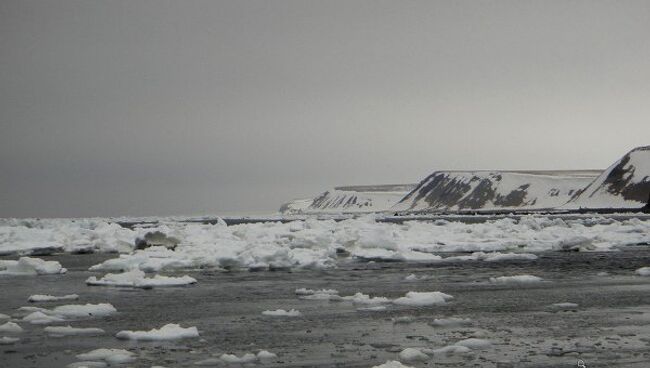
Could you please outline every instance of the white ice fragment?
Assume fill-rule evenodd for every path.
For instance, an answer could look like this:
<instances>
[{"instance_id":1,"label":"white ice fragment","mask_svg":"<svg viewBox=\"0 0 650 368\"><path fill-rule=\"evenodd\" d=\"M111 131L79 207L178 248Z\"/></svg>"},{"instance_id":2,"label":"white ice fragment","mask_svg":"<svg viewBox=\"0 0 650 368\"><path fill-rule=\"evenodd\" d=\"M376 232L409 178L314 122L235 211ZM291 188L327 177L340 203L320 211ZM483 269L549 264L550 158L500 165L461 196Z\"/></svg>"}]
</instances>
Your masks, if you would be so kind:
<instances>
[{"instance_id":1,"label":"white ice fragment","mask_svg":"<svg viewBox=\"0 0 650 368\"><path fill-rule=\"evenodd\" d=\"M492 254L487 254L483 259L484 261L489 262L495 262L515 260L535 260L539 257L534 254L524 253L501 253L497 252Z\"/></svg>"},{"instance_id":2,"label":"white ice fragment","mask_svg":"<svg viewBox=\"0 0 650 368\"><path fill-rule=\"evenodd\" d=\"M105 333L104 329L97 328L76 328L69 326L49 326L44 328L44 332L56 336L80 336L78 335L88 336L101 335Z\"/></svg>"},{"instance_id":3,"label":"white ice fragment","mask_svg":"<svg viewBox=\"0 0 650 368\"><path fill-rule=\"evenodd\" d=\"M87 285L98 286L116 286L125 287L146 288L172 286L182 286L196 283L197 280L187 275L180 277L170 277L159 275L149 278L147 278L145 272L138 270L132 270L124 273L109 273L99 279L94 276L89 277L86 281Z\"/></svg>"},{"instance_id":4,"label":"white ice fragment","mask_svg":"<svg viewBox=\"0 0 650 368\"><path fill-rule=\"evenodd\" d=\"M21 340L19 338L3 336L4 337L0 338L0 345L11 345Z\"/></svg>"},{"instance_id":5,"label":"white ice fragment","mask_svg":"<svg viewBox=\"0 0 650 368\"><path fill-rule=\"evenodd\" d=\"M550 306L551 309L560 310L573 310L577 309L579 305L576 303L566 302L562 302L564 303L555 303L551 305Z\"/></svg>"},{"instance_id":6,"label":"white ice fragment","mask_svg":"<svg viewBox=\"0 0 650 368\"><path fill-rule=\"evenodd\" d=\"M297 317L302 315L300 311L293 309L287 311L283 309L279 309L275 310L266 310L262 312L262 314L267 316L282 317Z\"/></svg>"},{"instance_id":7,"label":"white ice fragment","mask_svg":"<svg viewBox=\"0 0 650 368\"><path fill-rule=\"evenodd\" d=\"M364 294L359 292L351 296L345 296L341 298L347 301L351 301L356 304L372 305L376 305L381 304L388 303L391 301L385 297L372 297L367 294Z\"/></svg>"},{"instance_id":8,"label":"white ice fragment","mask_svg":"<svg viewBox=\"0 0 650 368\"><path fill-rule=\"evenodd\" d=\"M35 311L23 317L23 320L32 324L45 324L56 323L65 321L63 318L52 315L46 314L40 311Z\"/></svg>"},{"instance_id":9,"label":"white ice fragment","mask_svg":"<svg viewBox=\"0 0 650 368\"><path fill-rule=\"evenodd\" d=\"M7 322L4 324L0 325L0 333L21 333L23 332L23 328L17 324L13 322Z\"/></svg>"},{"instance_id":10,"label":"white ice fragment","mask_svg":"<svg viewBox=\"0 0 650 368\"><path fill-rule=\"evenodd\" d=\"M643 267L636 270L635 273L641 276L650 276L650 267Z\"/></svg>"},{"instance_id":11,"label":"white ice fragment","mask_svg":"<svg viewBox=\"0 0 650 368\"><path fill-rule=\"evenodd\" d=\"M414 348L406 348L400 352L398 356L399 356L400 360L406 361L408 362L421 361L425 361L429 360L430 357L418 349Z\"/></svg>"},{"instance_id":12,"label":"white ice fragment","mask_svg":"<svg viewBox=\"0 0 650 368\"><path fill-rule=\"evenodd\" d=\"M298 295L304 296L308 295L321 294L326 294L335 295L340 293L337 290L333 289L323 289L315 290L304 288L300 288L295 290L295 294Z\"/></svg>"},{"instance_id":13,"label":"white ice fragment","mask_svg":"<svg viewBox=\"0 0 650 368\"><path fill-rule=\"evenodd\" d=\"M357 311L382 311L387 309L388 308L384 305L378 305L374 306L364 307L357 308Z\"/></svg>"},{"instance_id":14,"label":"white ice fragment","mask_svg":"<svg viewBox=\"0 0 650 368\"><path fill-rule=\"evenodd\" d=\"M490 278L490 282L494 283L503 284L521 284L536 283L544 281L542 278L536 276L530 275L516 275L514 276L506 276L494 277Z\"/></svg>"},{"instance_id":15,"label":"white ice fragment","mask_svg":"<svg viewBox=\"0 0 650 368\"><path fill-rule=\"evenodd\" d=\"M67 365L66 367L69 368L103 368L107 367L107 363L99 361L82 361L80 362L75 362Z\"/></svg>"},{"instance_id":16,"label":"white ice fragment","mask_svg":"<svg viewBox=\"0 0 650 368\"><path fill-rule=\"evenodd\" d=\"M67 270L61 266L60 262L54 261L45 261L39 258L25 257L21 257L18 261L8 260L0 260L0 275L35 275L58 274L65 273Z\"/></svg>"},{"instance_id":17,"label":"white ice fragment","mask_svg":"<svg viewBox=\"0 0 650 368\"><path fill-rule=\"evenodd\" d=\"M408 282L417 281L421 281L426 280L431 278L431 276L427 275L418 276L414 274L410 274L404 278L404 281L410 281Z\"/></svg>"},{"instance_id":18,"label":"white ice fragment","mask_svg":"<svg viewBox=\"0 0 650 368\"><path fill-rule=\"evenodd\" d=\"M230 364L244 364L253 362L257 360L257 356L251 353L247 353L240 357L239 357L233 354L221 354L220 359L224 362Z\"/></svg>"},{"instance_id":19,"label":"white ice fragment","mask_svg":"<svg viewBox=\"0 0 650 368\"><path fill-rule=\"evenodd\" d=\"M410 291L403 297L398 298L393 301L394 304L409 306L415 306L419 307L423 306L440 305L445 304L448 300L453 298L452 296L441 292L418 292Z\"/></svg>"},{"instance_id":20,"label":"white ice fragment","mask_svg":"<svg viewBox=\"0 0 650 368\"><path fill-rule=\"evenodd\" d=\"M473 350L481 350L487 348L491 346L491 342L487 340L483 339L473 338L469 338L457 342L455 345L458 346L463 346Z\"/></svg>"},{"instance_id":21,"label":"white ice fragment","mask_svg":"<svg viewBox=\"0 0 650 368\"><path fill-rule=\"evenodd\" d=\"M50 301L71 300L75 300L79 298L80 297L76 294L71 294L62 296L58 296L46 295L37 294L35 295L31 295L28 299L29 302L46 302Z\"/></svg>"},{"instance_id":22,"label":"white ice fragment","mask_svg":"<svg viewBox=\"0 0 650 368\"><path fill-rule=\"evenodd\" d=\"M8 315L0 313L0 320L6 319L10 319L11 317Z\"/></svg>"},{"instance_id":23,"label":"white ice fragment","mask_svg":"<svg viewBox=\"0 0 650 368\"><path fill-rule=\"evenodd\" d=\"M133 331L127 330L118 332L115 336L119 339L154 341L157 340L173 340L178 339L198 337L199 333L197 327L192 327L184 328L177 324L168 324L158 329L153 329L149 331Z\"/></svg>"},{"instance_id":24,"label":"white ice fragment","mask_svg":"<svg viewBox=\"0 0 650 368\"><path fill-rule=\"evenodd\" d=\"M471 349L465 346L455 345L452 345L433 350L434 355L447 355L445 356L454 355L463 355L467 354L471 352Z\"/></svg>"},{"instance_id":25,"label":"white ice fragment","mask_svg":"<svg viewBox=\"0 0 650 368\"><path fill-rule=\"evenodd\" d=\"M134 353L126 350L120 349L115 349L99 348L101 349L96 349L89 352L77 355L76 356L77 359L88 361L103 361L109 364L118 364L129 363L135 361Z\"/></svg>"},{"instance_id":26,"label":"white ice fragment","mask_svg":"<svg viewBox=\"0 0 650 368\"><path fill-rule=\"evenodd\" d=\"M262 350L257 353L257 359L261 360L261 361L274 359L277 358L277 355L268 351L264 350Z\"/></svg>"},{"instance_id":27,"label":"white ice fragment","mask_svg":"<svg viewBox=\"0 0 650 368\"><path fill-rule=\"evenodd\" d=\"M98 304L72 305L67 305L59 306L51 310L51 314L58 316L65 318L90 317L102 317L114 314L118 311L110 304L106 303L100 303Z\"/></svg>"},{"instance_id":28,"label":"white ice fragment","mask_svg":"<svg viewBox=\"0 0 650 368\"><path fill-rule=\"evenodd\" d=\"M405 365L397 361L388 361L385 363L372 367L373 368L413 368L413 367Z\"/></svg>"}]
</instances>

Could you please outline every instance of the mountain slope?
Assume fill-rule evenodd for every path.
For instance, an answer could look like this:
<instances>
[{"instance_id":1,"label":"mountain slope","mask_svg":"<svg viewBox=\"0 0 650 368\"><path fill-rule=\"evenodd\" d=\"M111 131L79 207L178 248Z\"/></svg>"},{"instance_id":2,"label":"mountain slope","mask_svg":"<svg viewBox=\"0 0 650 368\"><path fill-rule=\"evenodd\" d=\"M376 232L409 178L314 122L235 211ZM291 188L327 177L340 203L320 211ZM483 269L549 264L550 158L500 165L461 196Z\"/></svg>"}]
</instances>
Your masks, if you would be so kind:
<instances>
[{"instance_id":1,"label":"mountain slope","mask_svg":"<svg viewBox=\"0 0 650 368\"><path fill-rule=\"evenodd\" d=\"M580 171L439 171L435 172L425 179L411 192L391 209L399 211L451 211L474 210L520 210L547 209L561 206L571 199L577 192L593 181L600 171L588 170Z\"/></svg>"},{"instance_id":2,"label":"mountain slope","mask_svg":"<svg viewBox=\"0 0 650 368\"><path fill-rule=\"evenodd\" d=\"M574 196L564 208L641 208L648 204L650 195L650 146L636 148L629 152L607 169L587 187Z\"/></svg>"},{"instance_id":3,"label":"mountain slope","mask_svg":"<svg viewBox=\"0 0 650 368\"><path fill-rule=\"evenodd\" d=\"M305 200L294 201L284 205L280 211L283 213L306 213L310 214L317 213L340 213L363 212L377 212L387 210L401 199L411 190L415 187L415 184L398 184L396 185L374 185L337 187L321 194L309 202L309 205L305 206Z\"/></svg>"}]
</instances>

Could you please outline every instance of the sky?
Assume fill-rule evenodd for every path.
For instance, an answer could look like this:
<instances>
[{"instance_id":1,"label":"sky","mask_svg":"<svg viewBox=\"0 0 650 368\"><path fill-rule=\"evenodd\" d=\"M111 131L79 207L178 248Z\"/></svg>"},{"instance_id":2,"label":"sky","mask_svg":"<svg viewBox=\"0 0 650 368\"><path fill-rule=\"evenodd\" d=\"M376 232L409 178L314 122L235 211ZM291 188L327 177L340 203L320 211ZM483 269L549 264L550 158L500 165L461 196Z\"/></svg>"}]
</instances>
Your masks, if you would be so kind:
<instances>
[{"instance_id":1,"label":"sky","mask_svg":"<svg viewBox=\"0 0 650 368\"><path fill-rule=\"evenodd\" d=\"M650 144L650 1L507 1L384 1L380 0L268 1L59 0L55 1L5 0L0 2L0 217L56 217L224 214L273 212L289 199L311 197L335 185L417 182L433 171L447 169L604 169L633 147Z\"/></svg>"}]
</instances>

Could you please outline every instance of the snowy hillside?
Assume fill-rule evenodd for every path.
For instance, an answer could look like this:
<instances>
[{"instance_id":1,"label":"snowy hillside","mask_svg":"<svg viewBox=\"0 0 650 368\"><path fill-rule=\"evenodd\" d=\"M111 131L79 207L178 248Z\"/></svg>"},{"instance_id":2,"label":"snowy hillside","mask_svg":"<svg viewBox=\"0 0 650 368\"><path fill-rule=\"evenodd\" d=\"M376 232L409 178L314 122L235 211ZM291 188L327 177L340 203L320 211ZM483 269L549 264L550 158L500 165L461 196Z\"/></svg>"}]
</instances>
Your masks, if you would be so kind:
<instances>
[{"instance_id":1,"label":"snowy hillside","mask_svg":"<svg viewBox=\"0 0 650 368\"><path fill-rule=\"evenodd\" d=\"M285 205L281 209L281 213L340 213L363 212L375 212L387 210L394 205L400 200L411 190L415 187L415 184L400 184L396 185L376 185L354 186L337 187L321 194L312 200L308 206L304 206L306 201L293 201Z\"/></svg>"},{"instance_id":2,"label":"snowy hillside","mask_svg":"<svg viewBox=\"0 0 650 368\"><path fill-rule=\"evenodd\" d=\"M439 171L435 172L425 179L411 192L391 209L398 211L424 210L431 211L488 210L514 209L525 210L554 208L562 205L569 201L577 192L585 187L599 175L601 171L583 170L581 171Z\"/></svg>"},{"instance_id":3,"label":"snowy hillside","mask_svg":"<svg viewBox=\"0 0 650 368\"><path fill-rule=\"evenodd\" d=\"M650 196L650 146L636 148L625 155L606 170L586 188L573 196L566 208L641 208L647 204Z\"/></svg>"},{"instance_id":4,"label":"snowy hillside","mask_svg":"<svg viewBox=\"0 0 650 368\"><path fill-rule=\"evenodd\" d=\"M279 212L283 214L297 214L304 213L307 209L312 203L313 199L310 198L306 199L296 199L289 202L285 203L280 207Z\"/></svg>"}]
</instances>

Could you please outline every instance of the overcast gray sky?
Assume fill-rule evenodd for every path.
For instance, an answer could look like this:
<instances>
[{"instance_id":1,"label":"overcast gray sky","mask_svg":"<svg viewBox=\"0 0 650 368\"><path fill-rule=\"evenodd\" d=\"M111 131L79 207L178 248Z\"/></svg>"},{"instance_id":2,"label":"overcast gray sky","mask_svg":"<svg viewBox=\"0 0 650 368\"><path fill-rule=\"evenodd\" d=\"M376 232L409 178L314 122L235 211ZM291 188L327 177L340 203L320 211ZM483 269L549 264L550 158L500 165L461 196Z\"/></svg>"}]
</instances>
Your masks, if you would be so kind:
<instances>
[{"instance_id":1,"label":"overcast gray sky","mask_svg":"<svg viewBox=\"0 0 650 368\"><path fill-rule=\"evenodd\" d=\"M650 1L267 1L180 1L2 0L0 4L0 217L212 214L275 210L288 199L313 195L333 185L416 182L436 169L549 169L604 168L634 146L650 144Z\"/></svg>"}]
</instances>

